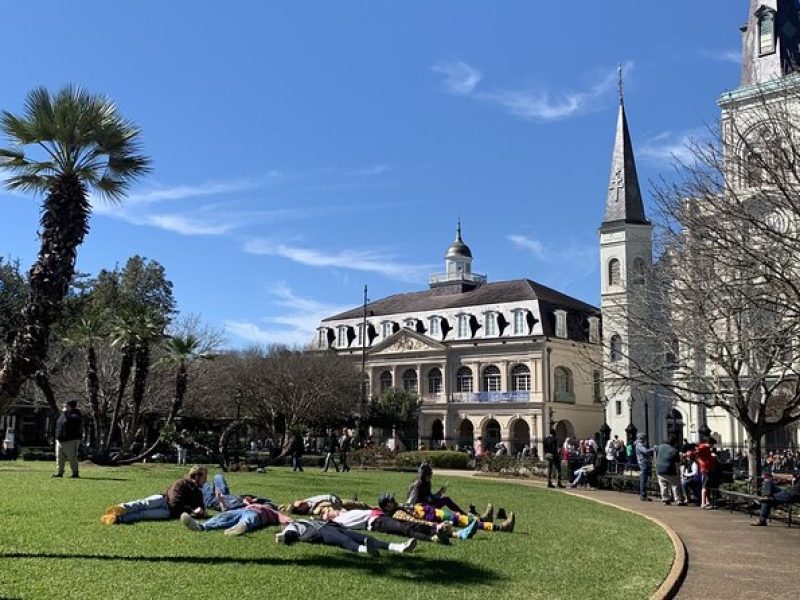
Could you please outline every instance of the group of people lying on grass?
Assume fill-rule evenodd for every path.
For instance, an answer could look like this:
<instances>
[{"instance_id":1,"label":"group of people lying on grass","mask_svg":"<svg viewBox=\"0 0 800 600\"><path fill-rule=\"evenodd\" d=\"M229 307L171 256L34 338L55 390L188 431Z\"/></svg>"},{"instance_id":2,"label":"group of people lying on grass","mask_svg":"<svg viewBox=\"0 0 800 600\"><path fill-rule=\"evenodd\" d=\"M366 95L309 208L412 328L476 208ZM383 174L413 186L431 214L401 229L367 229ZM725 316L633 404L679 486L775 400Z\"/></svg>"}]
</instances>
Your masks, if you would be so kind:
<instances>
[{"instance_id":1,"label":"group of people lying on grass","mask_svg":"<svg viewBox=\"0 0 800 600\"><path fill-rule=\"evenodd\" d=\"M270 499L248 494L232 494L223 476L218 473L210 483L207 468L199 465L192 467L186 477L174 482L164 494L159 494L109 507L100 520L106 525L132 523L143 520L179 519L188 529L199 532L223 529L225 535L236 536L268 526L281 526L281 531L275 535L276 542L288 545L297 542L320 543L374 556L379 555L380 550L400 553L411 552L419 541L449 544L451 539L467 540L473 537L478 530L512 532L515 525L515 515L499 508L496 521L491 503L483 514L479 515L472 504L466 512L445 495L445 486L433 494L431 485L432 467L424 462L419 469L417 478L411 485L406 503L399 504L392 493L383 494L374 507L355 498L344 500L335 494L323 494L297 500L287 505L277 505ZM403 543L389 543L367 535L363 531L372 531L406 537ZM219 513L204 521L210 508Z\"/></svg>"}]
</instances>

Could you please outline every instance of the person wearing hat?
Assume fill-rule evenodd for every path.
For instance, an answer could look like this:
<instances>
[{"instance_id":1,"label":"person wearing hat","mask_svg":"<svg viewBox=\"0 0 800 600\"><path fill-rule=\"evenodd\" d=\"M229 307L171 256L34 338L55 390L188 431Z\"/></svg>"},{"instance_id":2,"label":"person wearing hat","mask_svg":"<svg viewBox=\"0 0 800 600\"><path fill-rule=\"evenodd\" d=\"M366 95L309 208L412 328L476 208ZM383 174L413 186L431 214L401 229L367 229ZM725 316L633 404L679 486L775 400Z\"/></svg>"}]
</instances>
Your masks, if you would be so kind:
<instances>
[{"instance_id":1,"label":"person wearing hat","mask_svg":"<svg viewBox=\"0 0 800 600\"><path fill-rule=\"evenodd\" d=\"M68 399L64 404L56 424L56 451L57 471L51 476L59 478L63 477L66 461L69 461L72 473L72 478L79 478L79 472L78 451L81 438L82 422L82 415L77 409L77 401Z\"/></svg>"}]
</instances>

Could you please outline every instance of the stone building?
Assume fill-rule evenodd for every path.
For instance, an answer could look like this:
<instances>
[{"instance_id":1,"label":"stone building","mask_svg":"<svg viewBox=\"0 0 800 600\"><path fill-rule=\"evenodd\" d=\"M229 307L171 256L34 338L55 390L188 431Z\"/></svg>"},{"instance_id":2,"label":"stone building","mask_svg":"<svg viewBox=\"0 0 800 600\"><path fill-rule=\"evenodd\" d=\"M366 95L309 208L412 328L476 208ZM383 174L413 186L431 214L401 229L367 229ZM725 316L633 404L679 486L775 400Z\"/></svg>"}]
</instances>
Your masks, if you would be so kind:
<instances>
[{"instance_id":1,"label":"stone building","mask_svg":"<svg viewBox=\"0 0 800 600\"><path fill-rule=\"evenodd\" d=\"M426 447L465 446L481 435L489 449L502 440L513 453L527 444L538 447L551 424L564 436L593 437L602 423L601 371L590 366L589 354L599 360L600 314L595 307L527 279L488 283L486 276L471 272L472 252L462 239L460 223L454 240L445 253L445 273L431 275L428 290L390 296L323 320L318 329L316 349L331 349L364 360L370 398L391 387L417 391L422 401L419 422L420 439Z\"/></svg>"}]
</instances>

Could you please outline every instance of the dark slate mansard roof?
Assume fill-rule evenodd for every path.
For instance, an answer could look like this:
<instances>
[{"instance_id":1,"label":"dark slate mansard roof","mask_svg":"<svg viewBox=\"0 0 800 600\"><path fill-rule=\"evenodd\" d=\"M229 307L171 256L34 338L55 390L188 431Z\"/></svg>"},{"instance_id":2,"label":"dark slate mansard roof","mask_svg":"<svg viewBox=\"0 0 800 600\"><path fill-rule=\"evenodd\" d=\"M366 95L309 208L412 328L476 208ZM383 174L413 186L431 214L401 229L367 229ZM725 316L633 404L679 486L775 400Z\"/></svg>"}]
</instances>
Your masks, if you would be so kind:
<instances>
[{"instance_id":1,"label":"dark slate mansard roof","mask_svg":"<svg viewBox=\"0 0 800 600\"><path fill-rule=\"evenodd\" d=\"M521 279L483 284L475 289L461 293L443 295L434 290L398 294L367 304L367 317L371 318L413 313L432 312L449 309L474 308L486 305L527 301L538 301L544 334L552 338L555 334L555 319L552 311L562 308L568 312L568 339L588 340L588 328L586 324L586 318L600 315L600 309L528 279ZM323 319L322 324L349 319L358 319L363 317L363 306Z\"/></svg>"}]
</instances>

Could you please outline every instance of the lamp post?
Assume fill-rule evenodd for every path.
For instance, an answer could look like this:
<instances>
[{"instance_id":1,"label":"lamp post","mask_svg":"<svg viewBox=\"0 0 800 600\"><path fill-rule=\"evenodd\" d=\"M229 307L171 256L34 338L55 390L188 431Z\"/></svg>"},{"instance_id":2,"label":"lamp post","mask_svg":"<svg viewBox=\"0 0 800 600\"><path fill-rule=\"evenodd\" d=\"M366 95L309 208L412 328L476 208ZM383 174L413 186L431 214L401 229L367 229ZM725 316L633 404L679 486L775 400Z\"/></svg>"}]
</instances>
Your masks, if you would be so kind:
<instances>
[{"instance_id":1,"label":"lamp post","mask_svg":"<svg viewBox=\"0 0 800 600\"><path fill-rule=\"evenodd\" d=\"M607 407L609 403L608 397L604 395L602 398L601 402L604 408L604 420L603 424L600 429L601 444L603 451L610 438L611 434L611 429L608 424L607 413Z\"/></svg>"},{"instance_id":2,"label":"lamp post","mask_svg":"<svg viewBox=\"0 0 800 600\"><path fill-rule=\"evenodd\" d=\"M366 413L367 401L366 355L367 339L367 320L368 288L365 283L363 293L363 305L361 335L361 372L360 391L359 410L356 422L359 439L365 438L364 423L364 417Z\"/></svg>"},{"instance_id":3,"label":"lamp post","mask_svg":"<svg viewBox=\"0 0 800 600\"><path fill-rule=\"evenodd\" d=\"M236 391L234 395L234 399L236 407L235 436L234 441L235 443L234 448L234 462L237 466L239 462L239 439L240 411L243 397L242 392L241 385L237 385Z\"/></svg>"},{"instance_id":4,"label":"lamp post","mask_svg":"<svg viewBox=\"0 0 800 600\"><path fill-rule=\"evenodd\" d=\"M633 423L633 415L632 408L635 400L632 394L627 400L629 408L629 425L625 428L627 443L634 443L637 433L637 429Z\"/></svg>"}]
</instances>

